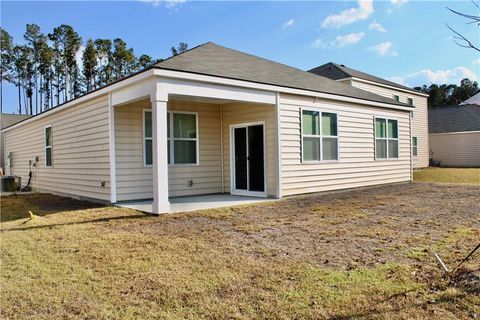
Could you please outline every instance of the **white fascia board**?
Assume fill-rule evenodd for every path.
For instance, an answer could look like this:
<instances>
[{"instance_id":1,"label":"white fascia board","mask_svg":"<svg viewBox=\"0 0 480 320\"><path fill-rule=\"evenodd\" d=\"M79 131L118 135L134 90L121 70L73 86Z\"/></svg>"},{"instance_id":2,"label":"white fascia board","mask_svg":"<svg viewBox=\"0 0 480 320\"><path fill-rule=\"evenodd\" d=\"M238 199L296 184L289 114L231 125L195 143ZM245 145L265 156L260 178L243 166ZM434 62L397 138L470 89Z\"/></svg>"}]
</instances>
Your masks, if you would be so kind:
<instances>
[{"instance_id":1,"label":"white fascia board","mask_svg":"<svg viewBox=\"0 0 480 320\"><path fill-rule=\"evenodd\" d=\"M38 115L33 116L23 121L2 130L2 132L6 132L15 128L22 125L38 120L51 115L57 112L67 109L71 107L94 99L107 94L114 91L125 87L146 79L154 75L153 69L151 69L131 77L112 84L80 97L54 108L46 111Z\"/></svg>"},{"instance_id":2,"label":"white fascia board","mask_svg":"<svg viewBox=\"0 0 480 320\"><path fill-rule=\"evenodd\" d=\"M254 88L248 88L241 86L224 85L223 83L216 83L183 79L165 78L161 77L158 82L163 90L170 95L177 95L209 98L230 100L234 101L266 104L275 105L276 93L269 91L261 90Z\"/></svg>"},{"instance_id":3,"label":"white fascia board","mask_svg":"<svg viewBox=\"0 0 480 320\"><path fill-rule=\"evenodd\" d=\"M429 95L427 94L422 93L415 90L409 90L392 86L384 84L377 82L366 80L361 78L353 77L350 77L346 78L342 78L335 81L342 82L350 80L361 82L386 88L403 92L405 92L419 96L425 97L429 97Z\"/></svg>"},{"instance_id":4,"label":"white fascia board","mask_svg":"<svg viewBox=\"0 0 480 320\"><path fill-rule=\"evenodd\" d=\"M363 105L381 107L400 110L411 111L412 107L404 107L393 104L384 103L338 95L324 93L302 89L298 89L266 84L257 83L248 81L227 78L214 76L204 75L178 71L159 69L155 69L155 75L164 78L186 79L194 81L216 83L231 86L250 88L267 91L276 92L321 98L338 101L348 102Z\"/></svg>"}]
</instances>

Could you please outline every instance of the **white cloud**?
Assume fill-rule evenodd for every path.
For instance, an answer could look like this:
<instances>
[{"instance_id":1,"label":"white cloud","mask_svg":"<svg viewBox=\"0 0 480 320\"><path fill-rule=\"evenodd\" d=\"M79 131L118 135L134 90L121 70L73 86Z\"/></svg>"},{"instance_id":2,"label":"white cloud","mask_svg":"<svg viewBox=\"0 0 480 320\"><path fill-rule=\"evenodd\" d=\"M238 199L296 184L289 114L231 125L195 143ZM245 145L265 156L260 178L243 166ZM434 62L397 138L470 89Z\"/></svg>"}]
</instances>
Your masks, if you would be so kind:
<instances>
[{"instance_id":1,"label":"white cloud","mask_svg":"<svg viewBox=\"0 0 480 320\"><path fill-rule=\"evenodd\" d=\"M408 86L419 86L424 84L428 85L433 84L455 84L459 85L462 79L467 78L473 81L478 81L478 75L474 72L468 68L463 66L460 66L452 69L438 70L424 69L404 76L400 76L389 78L389 80Z\"/></svg>"},{"instance_id":2,"label":"white cloud","mask_svg":"<svg viewBox=\"0 0 480 320\"><path fill-rule=\"evenodd\" d=\"M380 32L387 32L387 30L379 23L375 20L375 21L370 24L369 26L369 30L376 30Z\"/></svg>"},{"instance_id":3,"label":"white cloud","mask_svg":"<svg viewBox=\"0 0 480 320\"><path fill-rule=\"evenodd\" d=\"M289 20L284 23L283 22L282 28L287 28L293 25L295 21L294 19L289 19Z\"/></svg>"},{"instance_id":4,"label":"white cloud","mask_svg":"<svg viewBox=\"0 0 480 320\"><path fill-rule=\"evenodd\" d=\"M320 38L318 38L313 42L312 46L316 48L323 49L325 49L329 47L329 44L325 42Z\"/></svg>"},{"instance_id":5,"label":"white cloud","mask_svg":"<svg viewBox=\"0 0 480 320\"><path fill-rule=\"evenodd\" d=\"M359 42L365 35L366 34L362 32L360 33L353 33L336 37L336 39L333 44L335 46L339 48L344 47L349 45L353 45Z\"/></svg>"},{"instance_id":6,"label":"white cloud","mask_svg":"<svg viewBox=\"0 0 480 320\"><path fill-rule=\"evenodd\" d=\"M376 52L378 56L382 57L385 56L398 56L398 53L394 50L394 46L392 42L388 41L377 44L377 45L370 47L370 49Z\"/></svg>"},{"instance_id":7,"label":"white cloud","mask_svg":"<svg viewBox=\"0 0 480 320\"><path fill-rule=\"evenodd\" d=\"M362 40L362 39L365 35L365 33L361 32L359 33L354 33L343 35L337 36L334 41L327 42L321 39L322 38L317 38L312 44L312 46L319 49L340 48L355 44Z\"/></svg>"},{"instance_id":8,"label":"white cloud","mask_svg":"<svg viewBox=\"0 0 480 320\"><path fill-rule=\"evenodd\" d=\"M345 10L338 14L332 14L327 17L322 23L322 27L327 28L338 28L344 25L350 24L357 21L367 19L373 12L373 0L358 0L358 8L352 8Z\"/></svg>"},{"instance_id":9,"label":"white cloud","mask_svg":"<svg viewBox=\"0 0 480 320\"><path fill-rule=\"evenodd\" d=\"M139 0L142 2L149 3L156 7L162 4L167 8L172 9L181 4L187 1L185 0Z\"/></svg>"},{"instance_id":10,"label":"white cloud","mask_svg":"<svg viewBox=\"0 0 480 320\"><path fill-rule=\"evenodd\" d=\"M407 0L391 0L391 3L394 5L399 6L409 1Z\"/></svg>"},{"instance_id":11,"label":"white cloud","mask_svg":"<svg viewBox=\"0 0 480 320\"><path fill-rule=\"evenodd\" d=\"M387 10L387 14L392 14L393 12L394 11L390 8L388 9Z\"/></svg>"},{"instance_id":12,"label":"white cloud","mask_svg":"<svg viewBox=\"0 0 480 320\"><path fill-rule=\"evenodd\" d=\"M480 58L479 58L477 59L476 59L472 61L472 65L476 66L480 66Z\"/></svg>"}]
</instances>

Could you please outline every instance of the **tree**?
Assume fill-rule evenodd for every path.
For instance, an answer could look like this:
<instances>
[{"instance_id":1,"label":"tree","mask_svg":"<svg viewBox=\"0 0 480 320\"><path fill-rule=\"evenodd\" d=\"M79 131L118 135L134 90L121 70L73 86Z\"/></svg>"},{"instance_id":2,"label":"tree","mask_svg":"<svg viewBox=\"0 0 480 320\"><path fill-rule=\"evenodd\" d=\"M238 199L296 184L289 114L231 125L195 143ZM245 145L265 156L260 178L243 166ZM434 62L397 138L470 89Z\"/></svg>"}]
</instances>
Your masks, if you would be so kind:
<instances>
[{"instance_id":1,"label":"tree","mask_svg":"<svg viewBox=\"0 0 480 320\"><path fill-rule=\"evenodd\" d=\"M134 52L132 48L128 49L126 42L119 38L113 40L114 51L113 54L115 79L119 79L124 77L132 72L134 68L135 64L135 57Z\"/></svg>"},{"instance_id":2,"label":"tree","mask_svg":"<svg viewBox=\"0 0 480 320\"><path fill-rule=\"evenodd\" d=\"M459 87L454 84L441 84L443 85L432 84L429 86L424 85L420 87L413 88L425 93L429 94L428 101L428 107L439 107L451 105L457 105L478 93L480 90L477 82L466 79L462 79Z\"/></svg>"},{"instance_id":3,"label":"tree","mask_svg":"<svg viewBox=\"0 0 480 320\"><path fill-rule=\"evenodd\" d=\"M145 55L142 55L138 58L137 65L136 69L139 71L147 68L151 66L154 62L151 56L147 55L143 54Z\"/></svg>"},{"instance_id":4,"label":"tree","mask_svg":"<svg viewBox=\"0 0 480 320\"><path fill-rule=\"evenodd\" d=\"M81 46L81 38L70 25L62 25L53 29L53 33L49 34L49 38L54 44L54 48L57 50L59 61L62 65L63 81L64 101L67 101L75 96L74 87L78 81L78 70L76 56ZM59 90L60 86L58 86Z\"/></svg>"},{"instance_id":5,"label":"tree","mask_svg":"<svg viewBox=\"0 0 480 320\"><path fill-rule=\"evenodd\" d=\"M185 42L180 42L177 48L176 48L172 46L171 49L172 56L175 56L179 54L184 52L184 51L188 50L188 44Z\"/></svg>"},{"instance_id":6,"label":"tree","mask_svg":"<svg viewBox=\"0 0 480 320\"><path fill-rule=\"evenodd\" d=\"M112 45L112 41L108 39L98 39L94 41L97 52L98 58L97 72L98 74L97 86L102 86L107 84L111 82L113 77L113 60Z\"/></svg>"},{"instance_id":7,"label":"tree","mask_svg":"<svg viewBox=\"0 0 480 320\"><path fill-rule=\"evenodd\" d=\"M40 111L48 109L51 107L52 91L52 84L54 76L53 68L54 50L45 42L41 49L38 69L42 81L40 85L40 95L43 107L40 107Z\"/></svg>"},{"instance_id":8,"label":"tree","mask_svg":"<svg viewBox=\"0 0 480 320\"><path fill-rule=\"evenodd\" d=\"M92 39L88 39L82 58L83 64L83 74L85 81L85 88L87 93L95 88L95 81L97 70L96 68L97 64L97 59L98 57L97 50L95 47L94 41Z\"/></svg>"},{"instance_id":9,"label":"tree","mask_svg":"<svg viewBox=\"0 0 480 320\"><path fill-rule=\"evenodd\" d=\"M447 24L445 25L454 33L453 40L456 44L462 47L467 48L473 49L480 52L480 47L464 36L451 27ZM472 15L459 12L447 7L447 9L457 15L467 19L469 21L468 24L473 24L479 27L480 25L480 15ZM477 10L480 10L480 2L477 0L472 0L472 2L477 8ZM478 41L478 36L477 39Z\"/></svg>"},{"instance_id":10,"label":"tree","mask_svg":"<svg viewBox=\"0 0 480 320\"><path fill-rule=\"evenodd\" d=\"M0 52L1 56L0 73L0 113L4 112L3 111L3 81L9 82L13 82L12 74L12 70L14 58L13 53L13 39L6 30L0 27Z\"/></svg>"},{"instance_id":11,"label":"tree","mask_svg":"<svg viewBox=\"0 0 480 320\"><path fill-rule=\"evenodd\" d=\"M38 83L41 81L39 75L38 68L40 60L41 51L45 45L47 39L45 35L41 33L39 25L34 24L26 24L26 31L24 36L27 46L29 46L31 54L31 59L30 61L32 69L30 73L31 75L31 79L29 87L29 90L31 90L33 96L33 89L35 89L35 108L37 114L40 111L38 110L39 104L38 102L39 98L39 87L42 85Z\"/></svg>"}]
</instances>

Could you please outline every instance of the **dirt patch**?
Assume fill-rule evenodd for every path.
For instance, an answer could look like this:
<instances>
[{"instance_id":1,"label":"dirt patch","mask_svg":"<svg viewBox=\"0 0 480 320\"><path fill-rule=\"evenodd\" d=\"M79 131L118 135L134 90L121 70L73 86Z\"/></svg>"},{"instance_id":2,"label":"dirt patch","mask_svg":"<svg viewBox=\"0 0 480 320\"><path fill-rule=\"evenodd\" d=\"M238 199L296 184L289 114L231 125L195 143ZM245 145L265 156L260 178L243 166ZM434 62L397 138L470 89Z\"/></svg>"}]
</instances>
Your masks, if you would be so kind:
<instances>
[{"instance_id":1,"label":"dirt patch","mask_svg":"<svg viewBox=\"0 0 480 320\"><path fill-rule=\"evenodd\" d=\"M464 236L456 243L455 234L464 231L467 239L480 237L480 186L453 186L426 184L406 184L329 194L321 194L290 198L278 202L224 209L229 214L223 214L221 219L207 217L197 213L182 214L161 217L157 220L140 223L134 227L136 232L164 236L188 238L203 238L215 247L238 250L252 256L279 260L290 259L306 261L318 265L348 269L363 266L372 266L393 262L410 262L418 263L424 259L432 259L433 251L452 249L459 253L466 249Z\"/></svg>"}]
</instances>

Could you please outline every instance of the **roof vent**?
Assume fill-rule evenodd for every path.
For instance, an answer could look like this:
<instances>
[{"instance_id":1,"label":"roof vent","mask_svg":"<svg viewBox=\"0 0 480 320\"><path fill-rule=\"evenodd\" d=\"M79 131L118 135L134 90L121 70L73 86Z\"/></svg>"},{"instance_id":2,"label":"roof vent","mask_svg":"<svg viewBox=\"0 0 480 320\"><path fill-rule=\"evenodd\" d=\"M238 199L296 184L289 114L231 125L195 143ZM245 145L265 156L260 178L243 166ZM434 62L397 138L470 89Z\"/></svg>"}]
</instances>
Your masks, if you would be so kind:
<instances>
[{"instance_id":1,"label":"roof vent","mask_svg":"<svg viewBox=\"0 0 480 320\"><path fill-rule=\"evenodd\" d=\"M341 64L342 67L347 67L343 64Z\"/></svg>"}]
</instances>

